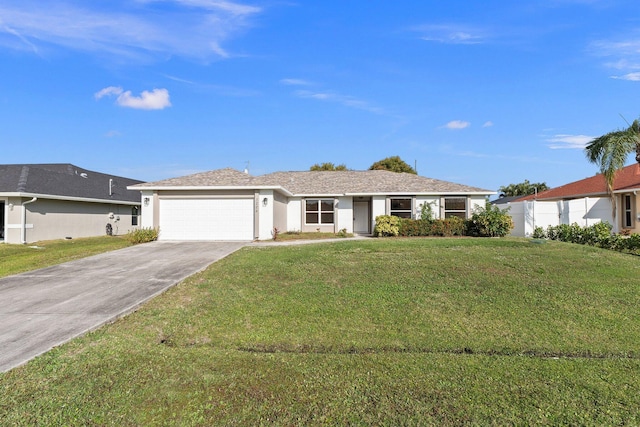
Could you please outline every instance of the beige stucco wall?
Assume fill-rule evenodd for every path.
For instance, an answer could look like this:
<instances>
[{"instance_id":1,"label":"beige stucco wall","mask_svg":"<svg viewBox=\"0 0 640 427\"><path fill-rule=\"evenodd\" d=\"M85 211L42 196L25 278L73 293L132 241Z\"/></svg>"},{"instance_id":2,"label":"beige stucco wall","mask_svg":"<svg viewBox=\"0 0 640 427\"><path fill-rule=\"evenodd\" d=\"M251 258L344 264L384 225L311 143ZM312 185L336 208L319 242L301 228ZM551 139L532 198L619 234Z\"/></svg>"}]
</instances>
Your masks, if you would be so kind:
<instances>
[{"instance_id":1,"label":"beige stucco wall","mask_svg":"<svg viewBox=\"0 0 640 427\"><path fill-rule=\"evenodd\" d=\"M469 216L473 213L475 209L480 208L485 208L486 206L486 200L487 200L485 196L478 196L474 195L469 198L470 202L469 204L470 206Z\"/></svg>"},{"instance_id":2,"label":"beige stucco wall","mask_svg":"<svg viewBox=\"0 0 640 427\"><path fill-rule=\"evenodd\" d=\"M336 219L336 224L335 231L338 232L341 230L346 230L347 233L353 233L353 219L354 215L353 208L353 199L352 195L347 197L339 197L338 199L336 213L335 215Z\"/></svg>"},{"instance_id":3,"label":"beige stucco wall","mask_svg":"<svg viewBox=\"0 0 640 427\"><path fill-rule=\"evenodd\" d=\"M268 240L273 238L274 218L274 194L273 190L260 190L258 194L258 238L260 240Z\"/></svg>"},{"instance_id":4,"label":"beige stucco wall","mask_svg":"<svg viewBox=\"0 0 640 427\"><path fill-rule=\"evenodd\" d=\"M293 232L298 232L302 230L302 199L298 197L288 198L287 211L287 221L286 230Z\"/></svg>"},{"instance_id":5,"label":"beige stucco wall","mask_svg":"<svg viewBox=\"0 0 640 427\"><path fill-rule=\"evenodd\" d=\"M274 195L274 203L273 226L281 232L287 232L287 198L283 195L279 193L275 192Z\"/></svg>"},{"instance_id":6,"label":"beige stucco wall","mask_svg":"<svg viewBox=\"0 0 640 427\"><path fill-rule=\"evenodd\" d=\"M416 212L414 217L420 220L422 211L422 206L426 203L431 205L433 215L433 219L440 219L440 196L416 196L415 201L416 206L415 207Z\"/></svg>"},{"instance_id":7,"label":"beige stucco wall","mask_svg":"<svg viewBox=\"0 0 640 427\"><path fill-rule=\"evenodd\" d=\"M638 218L640 214L640 197L632 192L628 193L622 193L616 195L617 203L617 226L614 231L620 231L624 230L625 232L634 233L640 233L640 219ZM632 213L632 228L623 227L624 221L625 212L624 207L624 195L631 195Z\"/></svg>"},{"instance_id":8,"label":"beige stucco wall","mask_svg":"<svg viewBox=\"0 0 640 427\"><path fill-rule=\"evenodd\" d=\"M45 199L40 198L34 202L24 205L25 213L25 243L31 243L44 240L52 240L56 239L88 237L105 235L107 222L112 225L114 235L123 235L137 227L131 225L132 205L115 205L104 203L98 203ZM5 243L23 243L22 229L23 203L31 200L31 198L9 198L7 202L7 212L5 236ZM113 218L108 217L113 212Z\"/></svg>"}]
</instances>

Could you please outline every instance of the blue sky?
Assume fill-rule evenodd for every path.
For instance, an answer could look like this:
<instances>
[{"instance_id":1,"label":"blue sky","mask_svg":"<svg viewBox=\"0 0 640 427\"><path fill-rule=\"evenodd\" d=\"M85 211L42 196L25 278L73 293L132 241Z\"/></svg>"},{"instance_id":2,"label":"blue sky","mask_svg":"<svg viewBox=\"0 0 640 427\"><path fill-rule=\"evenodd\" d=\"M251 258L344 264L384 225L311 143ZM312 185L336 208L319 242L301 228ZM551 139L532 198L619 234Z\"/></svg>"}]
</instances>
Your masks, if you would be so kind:
<instances>
[{"instance_id":1,"label":"blue sky","mask_svg":"<svg viewBox=\"0 0 640 427\"><path fill-rule=\"evenodd\" d=\"M42 0L0 0L0 137L3 163L72 163L88 169L149 181L225 167L246 168L256 175L282 170L307 170L312 164L323 162L343 163L352 169L366 169L379 159L398 154L422 175L497 191L498 186L529 180L556 186L595 174L598 168L585 160L583 145L594 137L624 127L640 114L640 2L607 0L470 1L454 0L339 1L111 0L59 0L43 5Z\"/></svg>"}]
</instances>

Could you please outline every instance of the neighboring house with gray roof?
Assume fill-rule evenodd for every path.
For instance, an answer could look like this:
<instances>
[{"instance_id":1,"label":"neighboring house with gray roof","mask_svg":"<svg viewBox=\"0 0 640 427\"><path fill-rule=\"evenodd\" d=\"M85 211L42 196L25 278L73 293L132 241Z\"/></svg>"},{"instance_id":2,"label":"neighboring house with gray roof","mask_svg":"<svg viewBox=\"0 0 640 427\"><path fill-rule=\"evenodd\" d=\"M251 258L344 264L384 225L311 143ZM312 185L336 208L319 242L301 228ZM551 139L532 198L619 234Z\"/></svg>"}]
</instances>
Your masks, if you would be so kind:
<instances>
[{"instance_id":1,"label":"neighboring house with gray roof","mask_svg":"<svg viewBox=\"0 0 640 427\"><path fill-rule=\"evenodd\" d=\"M372 234L376 215L393 215L409 218L419 218L422 205L429 202L437 218L453 216L468 218L477 206L484 207L487 197L495 192L479 188L403 173L396 173L382 170L279 172L258 176L254 176L228 168L176 178L130 186L129 189L142 191L142 227L159 227L161 240L264 240L272 239L274 228L281 232L296 231L345 232L366 235Z\"/></svg>"},{"instance_id":2,"label":"neighboring house with gray roof","mask_svg":"<svg viewBox=\"0 0 640 427\"><path fill-rule=\"evenodd\" d=\"M86 237L105 235L108 223L113 234L123 234L137 227L139 221L140 195L138 191L127 190L127 186L138 184L142 181L90 171L70 164L0 164L0 241L7 243L29 243L45 240Z\"/></svg>"}]
</instances>

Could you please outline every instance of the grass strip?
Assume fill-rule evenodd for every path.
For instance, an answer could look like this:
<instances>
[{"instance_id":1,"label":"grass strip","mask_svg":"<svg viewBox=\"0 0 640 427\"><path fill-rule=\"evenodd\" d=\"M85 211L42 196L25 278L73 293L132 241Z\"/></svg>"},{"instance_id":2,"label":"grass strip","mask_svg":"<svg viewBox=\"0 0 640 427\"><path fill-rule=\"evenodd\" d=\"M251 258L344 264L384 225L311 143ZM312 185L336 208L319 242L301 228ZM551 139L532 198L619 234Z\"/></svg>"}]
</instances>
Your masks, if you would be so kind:
<instances>
[{"instance_id":1,"label":"grass strip","mask_svg":"<svg viewBox=\"0 0 640 427\"><path fill-rule=\"evenodd\" d=\"M0 277L11 275L46 267L101 253L123 248L132 245L124 239L119 237L104 236L98 237L62 240L43 241L30 245L22 245L0 244Z\"/></svg>"}]
</instances>

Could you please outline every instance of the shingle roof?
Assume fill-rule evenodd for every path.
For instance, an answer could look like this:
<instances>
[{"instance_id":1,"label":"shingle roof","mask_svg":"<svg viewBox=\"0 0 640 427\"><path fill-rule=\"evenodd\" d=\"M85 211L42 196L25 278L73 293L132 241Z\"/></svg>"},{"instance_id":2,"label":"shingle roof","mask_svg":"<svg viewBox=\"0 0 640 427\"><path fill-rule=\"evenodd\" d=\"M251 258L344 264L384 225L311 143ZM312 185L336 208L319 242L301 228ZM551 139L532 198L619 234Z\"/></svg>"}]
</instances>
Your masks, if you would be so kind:
<instances>
[{"instance_id":1,"label":"shingle roof","mask_svg":"<svg viewBox=\"0 0 640 427\"><path fill-rule=\"evenodd\" d=\"M253 188L278 187L294 195L386 194L425 194L432 193L467 194L471 193L492 194L492 191L406 173L397 173L381 170L353 171L322 171L278 172L254 177L233 169L221 169L187 176L133 186L138 188L197 187L236 187Z\"/></svg>"},{"instance_id":2,"label":"shingle roof","mask_svg":"<svg viewBox=\"0 0 640 427\"><path fill-rule=\"evenodd\" d=\"M136 187L228 187L249 187L254 186L255 177L231 168L225 168L179 177L137 185Z\"/></svg>"},{"instance_id":3,"label":"shingle roof","mask_svg":"<svg viewBox=\"0 0 640 427\"><path fill-rule=\"evenodd\" d=\"M607 194L606 182L602 173L582 180L573 182L538 193L537 200L545 200L575 198L589 196L599 196ZM640 189L640 165L636 163L619 170L616 175L614 183L614 191L629 189ZM533 200L535 196L531 195L518 200Z\"/></svg>"},{"instance_id":4,"label":"shingle roof","mask_svg":"<svg viewBox=\"0 0 640 427\"><path fill-rule=\"evenodd\" d=\"M71 164L6 164L0 166L0 193L11 193L34 194L76 198L96 199L110 201L140 202L140 195L139 191L127 190L127 186L141 183L142 181L111 175L104 174L80 168ZM109 192L109 179L112 179L111 196Z\"/></svg>"},{"instance_id":5,"label":"shingle roof","mask_svg":"<svg viewBox=\"0 0 640 427\"><path fill-rule=\"evenodd\" d=\"M522 198L523 196L503 196L489 202L494 205L500 205L510 203Z\"/></svg>"}]
</instances>

